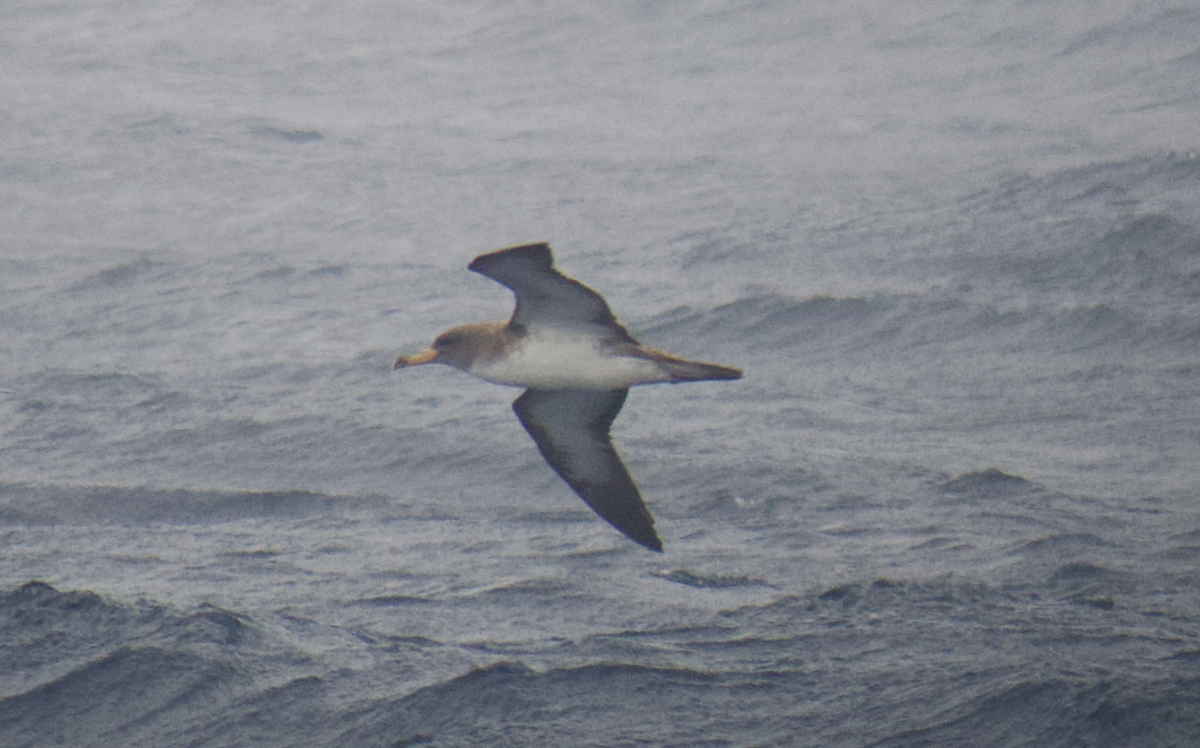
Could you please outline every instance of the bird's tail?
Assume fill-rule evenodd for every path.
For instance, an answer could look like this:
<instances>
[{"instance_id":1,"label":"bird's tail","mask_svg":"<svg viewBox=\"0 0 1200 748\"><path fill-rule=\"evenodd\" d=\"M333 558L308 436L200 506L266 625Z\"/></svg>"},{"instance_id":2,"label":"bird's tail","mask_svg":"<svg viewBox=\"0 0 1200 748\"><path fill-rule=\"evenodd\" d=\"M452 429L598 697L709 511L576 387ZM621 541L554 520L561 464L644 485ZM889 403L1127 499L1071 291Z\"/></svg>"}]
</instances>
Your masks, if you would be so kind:
<instances>
[{"instance_id":1,"label":"bird's tail","mask_svg":"<svg viewBox=\"0 0 1200 748\"><path fill-rule=\"evenodd\" d=\"M742 371L737 368L685 359L654 351L654 359L670 375L671 383L712 380L733 380L742 378Z\"/></svg>"}]
</instances>

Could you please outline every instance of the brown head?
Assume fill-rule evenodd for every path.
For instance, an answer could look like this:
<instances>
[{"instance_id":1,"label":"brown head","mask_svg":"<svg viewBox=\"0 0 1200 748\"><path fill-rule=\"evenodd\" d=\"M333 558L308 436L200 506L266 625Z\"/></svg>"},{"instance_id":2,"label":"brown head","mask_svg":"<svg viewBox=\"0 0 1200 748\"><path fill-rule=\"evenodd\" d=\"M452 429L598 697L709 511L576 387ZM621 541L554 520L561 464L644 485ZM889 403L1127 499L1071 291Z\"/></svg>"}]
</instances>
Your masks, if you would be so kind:
<instances>
[{"instance_id":1,"label":"brown head","mask_svg":"<svg viewBox=\"0 0 1200 748\"><path fill-rule=\"evenodd\" d=\"M394 370L414 366L435 363L445 364L467 372L476 360L491 360L503 355L513 336L504 322L469 324L453 328L439 335L430 348L413 355L398 357L393 366Z\"/></svg>"}]
</instances>

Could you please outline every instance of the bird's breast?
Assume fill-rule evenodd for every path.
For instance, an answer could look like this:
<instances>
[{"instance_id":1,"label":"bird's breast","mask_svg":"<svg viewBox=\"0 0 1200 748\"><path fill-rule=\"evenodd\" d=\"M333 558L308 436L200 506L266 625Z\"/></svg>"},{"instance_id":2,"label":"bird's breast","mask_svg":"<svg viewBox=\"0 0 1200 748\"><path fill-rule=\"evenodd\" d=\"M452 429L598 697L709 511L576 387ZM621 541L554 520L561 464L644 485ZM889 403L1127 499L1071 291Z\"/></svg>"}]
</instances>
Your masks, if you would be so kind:
<instances>
[{"instance_id":1,"label":"bird's breast","mask_svg":"<svg viewBox=\"0 0 1200 748\"><path fill-rule=\"evenodd\" d=\"M636 385L669 381L669 376L658 364L649 359L625 355L617 355L605 349L600 340L584 335L553 334L527 336L511 347L504 356L489 360L475 362L468 373L493 383L528 388L606 390L621 389Z\"/></svg>"}]
</instances>

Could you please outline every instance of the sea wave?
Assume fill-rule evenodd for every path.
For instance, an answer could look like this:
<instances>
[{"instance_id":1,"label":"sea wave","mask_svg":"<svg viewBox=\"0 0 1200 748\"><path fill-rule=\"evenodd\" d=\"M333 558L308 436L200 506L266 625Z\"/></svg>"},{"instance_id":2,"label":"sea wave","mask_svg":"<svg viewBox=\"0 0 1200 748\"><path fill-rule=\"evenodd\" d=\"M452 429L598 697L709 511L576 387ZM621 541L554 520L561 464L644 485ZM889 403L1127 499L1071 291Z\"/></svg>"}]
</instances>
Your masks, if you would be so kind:
<instances>
[{"instance_id":1,"label":"sea wave","mask_svg":"<svg viewBox=\"0 0 1200 748\"><path fill-rule=\"evenodd\" d=\"M225 522L256 518L293 518L332 514L348 511L366 511L387 507L390 511L399 507L384 497L331 495L308 491L234 491L171 489L143 487L29 485L25 484L0 484L0 519L6 524L145 524L158 523L187 524Z\"/></svg>"},{"instance_id":2,"label":"sea wave","mask_svg":"<svg viewBox=\"0 0 1200 748\"><path fill-rule=\"evenodd\" d=\"M964 473L941 484L940 489L948 493L980 493L999 494L1024 493L1037 489L1036 485L1024 477L1006 473L994 467L990 467L983 470Z\"/></svg>"},{"instance_id":3,"label":"sea wave","mask_svg":"<svg viewBox=\"0 0 1200 748\"><path fill-rule=\"evenodd\" d=\"M955 706L937 720L873 744L885 748L970 745L1008 746L1038 745L1043 746L1093 745L1098 746L1180 746L1190 744L1200 729L1200 677L1126 680L1096 678L1086 683L1054 679L1023 681L1008 686L997 692L987 693Z\"/></svg>"},{"instance_id":4,"label":"sea wave","mask_svg":"<svg viewBox=\"0 0 1200 748\"><path fill-rule=\"evenodd\" d=\"M1004 302L973 298L971 291L934 289L924 293L876 294L865 297L838 298L822 296L799 299L773 294L749 297L709 310L674 311L661 320L651 319L643 329L648 338L666 347L673 341L699 338L721 350L743 349L752 353L768 343L771 351L802 353L808 361L865 354L872 356L944 357L963 350L990 351L996 354L1026 352L1097 352L1135 348L1145 353L1157 349L1177 351L1180 344L1200 339L1200 323L1189 313L1163 314L1099 299L1077 303L1022 301Z\"/></svg>"},{"instance_id":5,"label":"sea wave","mask_svg":"<svg viewBox=\"0 0 1200 748\"><path fill-rule=\"evenodd\" d=\"M613 744L702 745L716 734L746 735L778 745L842 744L849 728L856 744L897 746L974 744L1025 745L1032 734L1040 745L1067 748L1081 734L1094 744L1176 745L1199 726L1200 680L1186 669L1195 662L1195 645L1133 624L1145 614L1096 597L1063 602L1043 593L1075 578L1110 579L1109 572L1062 566L1044 591L1032 583L993 585L957 580L856 579L674 625L659 621L624 631L545 641L474 642L447 655L453 645L429 637L378 633L369 626L342 633L370 652L342 668L296 646L301 630L314 637L314 620L287 637L244 614L207 604L186 612L148 602L118 603L86 591L59 591L39 581L0 594L0 674L0 734L7 745L44 745L56 741L79 745L219 745L252 737L258 745L366 746L483 744ZM1153 666L1070 674L1080 650L1127 646L1132 636ZM351 601L348 608L376 616L404 612L415 601L380 598ZM1047 637L1057 646L1040 648L1045 668L1017 668L1011 653ZM906 678L907 687L881 694L874 686L883 656L893 677ZM904 717L882 721L860 719L860 710L881 700ZM504 587L500 594L551 591L564 606L573 598L537 583ZM949 639L975 652L967 668L944 650ZM1124 626L1101 626L1114 617L1129 621ZM694 710L697 701L727 708ZM437 601L421 602L422 611L436 611Z\"/></svg>"}]
</instances>

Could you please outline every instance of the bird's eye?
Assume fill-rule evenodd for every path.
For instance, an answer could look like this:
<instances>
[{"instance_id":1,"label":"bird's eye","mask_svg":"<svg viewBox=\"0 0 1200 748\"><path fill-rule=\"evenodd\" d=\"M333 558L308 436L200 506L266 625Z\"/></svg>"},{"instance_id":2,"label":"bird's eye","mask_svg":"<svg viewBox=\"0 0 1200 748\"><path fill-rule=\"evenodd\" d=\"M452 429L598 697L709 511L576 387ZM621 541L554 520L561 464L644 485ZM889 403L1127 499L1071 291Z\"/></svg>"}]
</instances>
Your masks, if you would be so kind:
<instances>
[{"instance_id":1,"label":"bird's eye","mask_svg":"<svg viewBox=\"0 0 1200 748\"><path fill-rule=\"evenodd\" d=\"M441 336L435 340L434 346L437 348L442 348L451 347L459 342L457 336Z\"/></svg>"}]
</instances>

